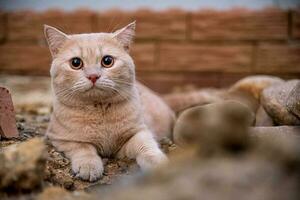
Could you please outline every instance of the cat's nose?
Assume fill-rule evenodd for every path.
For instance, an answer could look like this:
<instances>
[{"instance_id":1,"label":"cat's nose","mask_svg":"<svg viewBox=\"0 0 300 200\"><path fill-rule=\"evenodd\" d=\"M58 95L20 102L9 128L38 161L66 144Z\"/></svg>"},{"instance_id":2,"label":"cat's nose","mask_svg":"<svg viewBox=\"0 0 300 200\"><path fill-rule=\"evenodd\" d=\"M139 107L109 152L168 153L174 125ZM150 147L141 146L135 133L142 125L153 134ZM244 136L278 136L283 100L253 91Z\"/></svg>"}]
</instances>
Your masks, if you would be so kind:
<instances>
[{"instance_id":1,"label":"cat's nose","mask_svg":"<svg viewBox=\"0 0 300 200\"><path fill-rule=\"evenodd\" d=\"M87 77L93 84L100 78L100 76L96 74L92 74Z\"/></svg>"}]
</instances>

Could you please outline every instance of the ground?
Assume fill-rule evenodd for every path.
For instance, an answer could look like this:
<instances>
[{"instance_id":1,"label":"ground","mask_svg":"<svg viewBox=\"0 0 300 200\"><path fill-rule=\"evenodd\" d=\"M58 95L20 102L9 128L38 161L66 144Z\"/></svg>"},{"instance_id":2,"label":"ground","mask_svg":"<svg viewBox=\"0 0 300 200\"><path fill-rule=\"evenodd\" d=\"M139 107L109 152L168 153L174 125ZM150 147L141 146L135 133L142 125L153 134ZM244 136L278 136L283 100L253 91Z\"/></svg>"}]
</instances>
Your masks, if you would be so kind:
<instances>
[{"instance_id":1,"label":"ground","mask_svg":"<svg viewBox=\"0 0 300 200\"><path fill-rule=\"evenodd\" d=\"M91 186L96 185L108 185L112 184L116 180L125 176L129 176L139 171L139 168L134 160L125 159L121 159L105 158L103 160L105 166L104 173L103 177L99 180L93 183L75 178L70 167L70 161L61 153L55 150L48 141L47 143L48 158L46 164L44 180L44 184L49 185L56 185L61 186L68 190L77 190L84 189ZM20 143L34 137L44 137L50 117L50 114L41 114L33 112L23 112L18 113L16 117L17 121L17 126L20 134L20 138L16 139L5 139L0 141L0 149L8 146L13 144ZM166 153L170 150L175 148L175 145L169 140L166 138L161 141L162 148Z\"/></svg>"}]
</instances>

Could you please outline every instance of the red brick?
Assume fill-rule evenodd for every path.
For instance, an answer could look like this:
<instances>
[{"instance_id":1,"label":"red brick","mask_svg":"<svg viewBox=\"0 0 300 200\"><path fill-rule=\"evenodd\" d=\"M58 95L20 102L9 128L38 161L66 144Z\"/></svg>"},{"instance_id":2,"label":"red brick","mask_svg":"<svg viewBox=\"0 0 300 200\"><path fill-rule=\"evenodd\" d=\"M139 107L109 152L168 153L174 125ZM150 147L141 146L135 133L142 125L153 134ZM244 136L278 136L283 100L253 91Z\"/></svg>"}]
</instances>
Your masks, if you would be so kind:
<instances>
[{"instance_id":1,"label":"red brick","mask_svg":"<svg viewBox=\"0 0 300 200\"><path fill-rule=\"evenodd\" d=\"M51 58L49 51L47 47L42 47L35 45L28 46L24 46L16 44L9 44L0 46L0 73L23 74L28 74L32 75L34 74L43 75L47 75L49 74Z\"/></svg>"},{"instance_id":2,"label":"red brick","mask_svg":"<svg viewBox=\"0 0 300 200\"><path fill-rule=\"evenodd\" d=\"M65 12L54 10L53 11L49 11L44 13L43 16L43 23L45 23L49 25L54 26L69 34L82 33L88 33L92 32L92 25L93 27L92 21L94 14L94 13L88 10L78 10L71 12Z\"/></svg>"},{"instance_id":3,"label":"red brick","mask_svg":"<svg viewBox=\"0 0 300 200\"><path fill-rule=\"evenodd\" d=\"M5 37L6 27L6 13L0 11L0 28L1 26L0 31L0 41L3 41Z\"/></svg>"},{"instance_id":4,"label":"red brick","mask_svg":"<svg viewBox=\"0 0 300 200\"><path fill-rule=\"evenodd\" d=\"M256 63L255 68L255 72L264 73L283 73L287 72L294 73L299 73L300 71L300 44L285 44L280 45L268 44L262 44L258 46Z\"/></svg>"},{"instance_id":5,"label":"red brick","mask_svg":"<svg viewBox=\"0 0 300 200\"><path fill-rule=\"evenodd\" d=\"M274 9L267 9L259 11L252 11L241 9L232 9L234 10L220 11L215 11L209 10L196 13L193 13L191 17L192 31L191 35L192 39L207 40L254 40L277 39L286 39L288 36L288 16L287 12Z\"/></svg>"},{"instance_id":6,"label":"red brick","mask_svg":"<svg viewBox=\"0 0 300 200\"><path fill-rule=\"evenodd\" d=\"M227 87L228 87L235 83L239 80L252 74L250 73L222 73L220 77L220 87L224 88Z\"/></svg>"},{"instance_id":7,"label":"red brick","mask_svg":"<svg viewBox=\"0 0 300 200\"><path fill-rule=\"evenodd\" d=\"M38 13L27 11L9 13L8 18L8 40L20 42L21 41L29 41L39 43L44 40L43 29L43 24L47 24L58 28L67 33L73 33L92 32L92 13L88 11L80 10L68 13L53 10L42 13Z\"/></svg>"},{"instance_id":8,"label":"red brick","mask_svg":"<svg viewBox=\"0 0 300 200\"><path fill-rule=\"evenodd\" d=\"M137 44L133 44L133 48L132 49L131 54L133 58L137 69L148 70L150 70L154 68L156 58L155 55L155 44L151 43L135 43Z\"/></svg>"},{"instance_id":9,"label":"red brick","mask_svg":"<svg viewBox=\"0 0 300 200\"><path fill-rule=\"evenodd\" d=\"M43 46L33 45L5 44L7 45L0 46L0 72L12 73L23 74L35 74L48 75L49 73L51 58L48 48ZM150 43L145 44L134 44L131 53L136 65L137 69L148 70L153 69L155 59L154 52L154 44Z\"/></svg>"},{"instance_id":10,"label":"red brick","mask_svg":"<svg viewBox=\"0 0 300 200\"><path fill-rule=\"evenodd\" d=\"M213 73L191 72L153 72L137 71L137 80L138 80L152 89L157 92L162 93L168 93L174 91L179 91L188 90L193 88L210 87L219 87L219 73Z\"/></svg>"},{"instance_id":11,"label":"red brick","mask_svg":"<svg viewBox=\"0 0 300 200\"><path fill-rule=\"evenodd\" d=\"M18 40L16 41L33 40L37 40L41 38L42 36L43 29L40 15L32 12L26 11L22 12L17 12L9 13L8 16L8 39L9 41L13 41Z\"/></svg>"},{"instance_id":12,"label":"red brick","mask_svg":"<svg viewBox=\"0 0 300 200\"><path fill-rule=\"evenodd\" d=\"M299 10L293 11L292 14L292 37L295 38L300 38L300 8Z\"/></svg>"},{"instance_id":13,"label":"red brick","mask_svg":"<svg viewBox=\"0 0 300 200\"><path fill-rule=\"evenodd\" d=\"M97 13L96 17L95 30L96 28L95 32L113 32L125 26L135 20L135 18L134 14L130 12L126 12L118 10L109 10L111 11Z\"/></svg>"},{"instance_id":14,"label":"red brick","mask_svg":"<svg viewBox=\"0 0 300 200\"><path fill-rule=\"evenodd\" d=\"M160 63L157 69L165 71L203 71L216 72L246 72L250 71L250 67L252 58L252 46L244 45L205 45L185 43L179 44L178 43L174 44L162 44L160 51Z\"/></svg>"},{"instance_id":15,"label":"red brick","mask_svg":"<svg viewBox=\"0 0 300 200\"><path fill-rule=\"evenodd\" d=\"M139 10L135 12L129 12L127 13L117 10L107 12L98 14L97 22L98 26L98 31L111 32L123 27L124 26L135 20L137 21L137 25L136 32L137 38L144 39L185 39L186 35L186 12L181 11L177 10L171 10L162 12L158 12L146 10Z\"/></svg>"}]
</instances>

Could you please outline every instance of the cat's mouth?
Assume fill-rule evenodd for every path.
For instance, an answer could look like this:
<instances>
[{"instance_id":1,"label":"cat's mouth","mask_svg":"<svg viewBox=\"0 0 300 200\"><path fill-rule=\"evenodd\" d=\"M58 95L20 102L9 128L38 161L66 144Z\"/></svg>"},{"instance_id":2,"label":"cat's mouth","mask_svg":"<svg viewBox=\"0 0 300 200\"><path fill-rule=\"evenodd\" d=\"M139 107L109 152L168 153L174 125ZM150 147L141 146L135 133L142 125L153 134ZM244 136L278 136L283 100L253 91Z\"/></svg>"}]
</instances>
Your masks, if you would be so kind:
<instances>
[{"instance_id":1,"label":"cat's mouth","mask_svg":"<svg viewBox=\"0 0 300 200\"><path fill-rule=\"evenodd\" d=\"M102 84L92 84L83 92L96 91L102 91L103 92L108 90L108 87L107 87Z\"/></svg>"}]
</instances>

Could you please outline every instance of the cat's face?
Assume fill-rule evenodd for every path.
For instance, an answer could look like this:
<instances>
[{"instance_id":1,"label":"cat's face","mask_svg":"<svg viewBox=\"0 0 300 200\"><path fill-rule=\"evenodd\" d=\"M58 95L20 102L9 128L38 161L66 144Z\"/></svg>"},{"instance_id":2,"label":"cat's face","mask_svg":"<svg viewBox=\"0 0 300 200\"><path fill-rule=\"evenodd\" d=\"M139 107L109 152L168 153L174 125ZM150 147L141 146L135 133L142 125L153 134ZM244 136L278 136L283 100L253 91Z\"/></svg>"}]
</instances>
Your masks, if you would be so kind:
<instances>
[{"instance_id":1,"label":"cat's face","mask_svg":"<svg viewBox=\"0 0 300 200\"><path fill-rule=\"evenodd\" d=\"M134 82L135 78L135 72L133 60L128 53L129 47L134 35L135 23L132 23L127 26L113 33L95 33L87 34L67 35L52 27L45 25L45 35L49 45L53 60L50 72L52 80L52 85L56 98L66 103L73 103L77 101L92 102L98 102L105 101L112 98L127 98Z\"/></svg>"}]
</instances>

